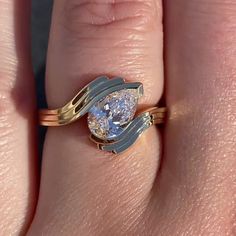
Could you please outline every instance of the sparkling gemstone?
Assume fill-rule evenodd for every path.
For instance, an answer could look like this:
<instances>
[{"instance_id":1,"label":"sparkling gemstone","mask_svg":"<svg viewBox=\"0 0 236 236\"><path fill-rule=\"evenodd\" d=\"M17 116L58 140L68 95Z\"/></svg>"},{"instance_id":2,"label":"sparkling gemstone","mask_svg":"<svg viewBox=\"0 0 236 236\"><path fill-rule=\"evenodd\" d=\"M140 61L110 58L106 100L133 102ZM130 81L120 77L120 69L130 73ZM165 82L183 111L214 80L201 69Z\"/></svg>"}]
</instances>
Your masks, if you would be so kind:
<instances>
[{"instance_id":1,"label":"sparkling gemstone","mask_svg":"<svg viewBox=\"0 0 236 236\"><path fill-rule=\"evenodd\" d=\"M124 90L117 91L110 94L95 104L90 110L88 114L88 126L92 134L101 139L111 139L119 135L123 130L125 126L128 122L132 120L135 114L138 100L138 95L136 90L131 89L122 89Z\"/></svg>"}]
</instances>

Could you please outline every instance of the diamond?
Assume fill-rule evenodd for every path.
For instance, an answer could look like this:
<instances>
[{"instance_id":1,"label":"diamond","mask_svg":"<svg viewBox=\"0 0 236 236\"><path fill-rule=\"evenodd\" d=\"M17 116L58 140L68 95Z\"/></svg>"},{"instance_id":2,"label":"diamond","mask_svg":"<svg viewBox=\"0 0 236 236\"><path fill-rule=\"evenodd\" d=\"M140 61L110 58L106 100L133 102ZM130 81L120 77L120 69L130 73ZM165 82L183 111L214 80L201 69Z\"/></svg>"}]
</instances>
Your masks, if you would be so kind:
<instances>
[{"instance_id":1,"label":"diamond","mask_svg":"<svg viewBox=\"0 0 236 236\"><path fill-rule=\"evenodd\" d=\"M130 122L133 118L135 114L139 97L136 90L132 89L122 89L124 90L117 91L110 94L96 103L90 110L88 114L88 126L92 134L101 139L111 139L116 137L121 134L126 124Z\"/></svg>"}]
</instances>

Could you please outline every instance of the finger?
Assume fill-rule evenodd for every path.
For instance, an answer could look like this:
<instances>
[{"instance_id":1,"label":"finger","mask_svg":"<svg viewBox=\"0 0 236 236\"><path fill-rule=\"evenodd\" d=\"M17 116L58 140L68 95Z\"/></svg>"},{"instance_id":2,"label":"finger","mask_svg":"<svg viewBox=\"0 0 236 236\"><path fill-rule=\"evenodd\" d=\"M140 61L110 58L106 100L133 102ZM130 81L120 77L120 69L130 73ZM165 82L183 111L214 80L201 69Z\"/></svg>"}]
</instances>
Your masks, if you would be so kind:
<instances>
[{"instance_id":1,"label":"finger","mask_svg":"<svg viewBox=\"0 0 236 236\"><path fill-rule=\"evenodd\" d=\"M20 2L16 1L7 1L1 0L0 3L0 100L0 235L17 235L23 233L26 229L31 219L34 208L35 194L35 171L34 164L36 160L35 148L34 121L33 122L35 108L33 80L30 58L29 39L30 3L26 0Z\"/></svg>"},{"instance_id":2,"label":"finger","mask_svg":"<svg viewBox=\"0 0 236 236\"><path fill-rule=\"evenodd\" d=\"M235 208L234 204L236 189L235 183L236 153L236 129L235 125L236 119L236 79L235 75L236 51L235 37L236 7L233 1L197 1L180 0L175 2L166 0L166 55L167 87L166 99L170 110L170 119L166 132L165 154L158 192L163 194L158 195L157 201L173 203L166 206L163 220L172 219L172 224L165 228L167 235L172 235L178 231L180 235L233 235L233 222L235 222ZM180 230L179 224L183 226Z\"/></svg>"},{"instance_id":3,"label":"finger","mask_svg":"<svg viewBox=\"0 0 236 236\"><path fill-rule=\"evenodd\" d=\"M48 58L47 77L47 86L48 102L50 107L56 107L61 106L70 99L86 84L99 75L103 74L123 76L128 81L141 81L144 85L145 94L140 103L149 106L157 103L162 93L163 76L162 45L162 24L161 1L102 1L69 1L62 0L54 2L54 11ZM107 225L113 221L114 226L121 224L125 220L124 215L133 215L130 221L135 220L142 210L144 199L149 195L155 176L160 155L160 141L155 127L148 130L130 150L119 156L113 157L109 154L99 151L88 141L88 129L83 127L83 122L79 121L75 124L61 128L49 129L45 145L41 192L38 210L32 232L56 233L57 227L53 224L63 224L64 234L71 234L71 222L76 225L80 235L89 235L89 231L93 230L98 226L103 214L109 214ZM97 217L92 216L95 205L100 206L96 211ZM135 191L135 198L128 193ZM70 209L76 209L72 217ZM50 222L52 223L48 228L43 227ZM124 204L127 205L127 209L123 208ZM56 213L60 206L60 213ZM85 221L92 225L85 225ZM110 207L115 204L114 210Z\"/></svg>"}]
</instances>

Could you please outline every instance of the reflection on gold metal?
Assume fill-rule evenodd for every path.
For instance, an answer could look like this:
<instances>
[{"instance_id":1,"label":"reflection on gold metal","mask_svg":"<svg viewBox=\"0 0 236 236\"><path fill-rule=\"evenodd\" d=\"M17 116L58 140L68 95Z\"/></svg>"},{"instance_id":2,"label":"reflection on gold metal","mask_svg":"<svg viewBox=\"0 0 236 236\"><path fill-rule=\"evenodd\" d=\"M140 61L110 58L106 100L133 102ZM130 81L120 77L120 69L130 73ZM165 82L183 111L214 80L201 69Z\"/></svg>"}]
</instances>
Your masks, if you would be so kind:
<instances>
[{"instance_id":1,"label":"reflection on gold metal","mask_svg":"<svg viewBox=\"0 0 236 236\"><path fill-rule=\"evenodd\" d=\"M39 111L39 120L41 125L46 126L58 126L67 125L77 120L86 114L93 105L101 99L106 96L113 92L118 91L124 89L132 89L136 90L140 98L143 94L143 88L142 84L137 82L135 83L126 83L122 78L118 77L111 79L105 76L101 76L96 79L89 84L80 91L71 101L61 108L55 109L53 110L43 109Z\"/></svg>"},{"instance_id":2,"label":"reflection on gold metal","mask_svg":"<svg viewBox=\"0 0 236 236\"><path fill-rule=\"evenodd\" d=\"M111 80L106 76L102 76L97 78L85 87L70 101L62 107L54 110L45 109L39 110L39 120L41 125L46 126L61 126L71 124L89 112L92 107L107 96L117 91L120 91L124 89L133 90L137 93L138 98L143 95L143 85L140 83L126 83L121 77L115 77ZM99 149L110 152L117 153L123 152L132 145L143 132L151 126L164 123L167 114L166 108L153 107L136 116L133 120L129 121L121 127L123 131L111 138L104 137L104 139L100 139L92 134L90 136L91 140L96 143Z\"/></svg>"}]
</instances>

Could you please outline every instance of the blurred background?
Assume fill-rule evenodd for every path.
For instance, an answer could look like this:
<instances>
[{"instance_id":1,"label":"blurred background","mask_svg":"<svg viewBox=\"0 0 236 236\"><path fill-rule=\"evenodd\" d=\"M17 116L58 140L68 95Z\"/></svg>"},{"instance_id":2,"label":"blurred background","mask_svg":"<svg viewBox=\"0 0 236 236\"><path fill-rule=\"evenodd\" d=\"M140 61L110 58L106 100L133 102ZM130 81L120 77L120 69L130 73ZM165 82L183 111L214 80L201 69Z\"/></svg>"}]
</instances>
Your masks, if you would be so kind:
<instances>
[{"instance_id":1,"label":"blurred background","mask_svg":"<svg viewBox=\"0 0 236 236\"><path fill-rule=\"evenodd\" d=\"M53 0L32 0L32 21L31 25L32 29L32 53L33 67L35 75L37 91L38 107L46 107L46 103L44 91L45 64L49 33L51 17L52 7ZM42 149L44 137L46 129L42 127L39 127L39 139L40 143L39 150L40 154L42 153Z\"/></svg>"},{"instance_id":2,"label":"blurred background","mask_svg":"<svg viewBox=\"0 0 236 236\"><path fill-rule=\"evenodd\" d=\"M51 16L52 6L52 0L32 0L32 52L34 71L36 73L38 73L42 68L45 63L46 52L47 48L49 32Z\"/></svg>"}]
</instances>

